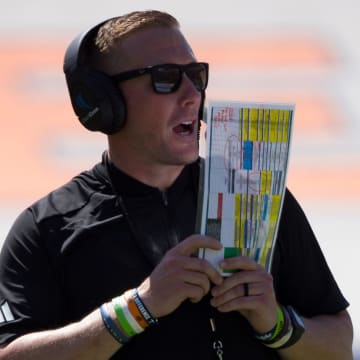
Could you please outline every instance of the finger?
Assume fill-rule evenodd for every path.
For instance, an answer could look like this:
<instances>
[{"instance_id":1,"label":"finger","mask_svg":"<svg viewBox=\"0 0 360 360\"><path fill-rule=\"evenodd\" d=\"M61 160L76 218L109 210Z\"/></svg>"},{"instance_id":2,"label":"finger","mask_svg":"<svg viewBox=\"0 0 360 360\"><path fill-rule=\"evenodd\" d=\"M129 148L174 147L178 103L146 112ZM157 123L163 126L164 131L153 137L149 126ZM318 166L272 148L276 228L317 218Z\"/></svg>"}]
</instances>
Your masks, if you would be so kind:
<instances>
[{"instance_id":1,"label":"finger","mask_svg":"<svg viewBox=\"0 0 360 360\"><path fill-rule=\"evenodd\" d=\"M219 303L216 303L215 299L211 299L211 302L212 306L216 307L217 310L221 312L239 311L250 310L254 310L258 308L259 306L259 302L261 302L262 295L257 295L259 296L247 297L237 297L233 298L228 301Z\"/></svg>"},{"instance_id":2,"label":"finger","mask_svg":"<svg viewBox=\"0 0 360 360\"><path fill-rule=\"evenodd\" d=\"M260 286L269 290L273 288L273 278L271 274L260 268L259 270L251 271L242 271L235 273L228 277L223 280L222 284L215 286L212 290L212 296L219 296L224 293L239 286L241 291L243 291L243 284L246 283L251 287L255 286L256 283L256 289Z\"/></svg>"},{"instance_id":3,"label":"finger","mask_svg":"<svg viewBox=\"0 0 360 360\"><path fill-rule=\"evenodd\" d=\"M186 299L196 302L202 299L210 290L210 281L207 275L199 272L193 271L184 271L177 273L177 275L170 284L168 284L166 291L173 296L181 299L181 302Z\"/></svg>"},{"instance_id":4,"label":"finger","mask_svg":"<svg viewBox=\"0 0 360 360\"><path fill-rule=\"evenodd\" d=\"M235 257L227 258L221 261L219 265L223 270L255 270L260 269L263 267L262 266L252 259L248 257L244 256L237 256Z\"/></svg>"},{"instance_id":5,"label":"finger","mask_svg":"<svg viewBox=\"0 0 360 360\"><path fill-rule=\"evenodd\" d=\"M194 273L194 276L197 276L197 274L206 275L206 279L214 284L219 285L223 282L223 279L217 269L206 260L205 259L193 258L187 258L183 259L183 268L190 271Z\"/></svg>"},{"instance_id":6,"label":"finger","mask_svg":"<svg viewBox=\"0 0 360 360\"><path fill-rule=\"evenodd\" d=\"M222 248L222 244L214 238L208 236L202 235L192 235L181 242L175 247L171 251L178 254L182 255L189 256L195 253L202 248L207 248L215 250L219 250Z\"/></svg>"},{"instance_id":7,"label":"finger","mask_svg":"<svg viewBox=\"0 0 360 360\"><path fill-rule=\"evenodd\" d=\"M236 310L242 312L246 310L256 311L256 313L266 313L268 309L272 307L276 302L275 297L270 294L263 293L262 294L260 290L260 294L256 295L246 296L239 296L229 297L226 301L222 299L218 298L211 298L211 305L215 307L218 311L223 312L227 312ZM239 293L242 293L241 289Z\"/></svg>"},{"instance_id":8,"label":"finger","mask_svg":"<svg viewBox=\"0 0 360 360\"><path fill-rule=\"evenodd\" d=\"M209 278L206 273L199 272L197 271L189 270L185 269L180 275L179 273L179 277L183 283L198 286L202 288L204 293L207 293L210 289L210 282Z\"/></svg>"},{"instance_id":9,"label":"finger","mask_svg":"<svg viewBox=\"0 0 360 360\"><path fill-rule=\"evenodd\" d=\"M206 292L204 292L203 288L200 287L192 284L185 284L186 286L186 291L188 295L187 297L191 302L196 303L200 301L206 294Z\"/></svg>"},{"instance_id":10,"label":"finger","mask_svg":"<svg viewBox=\"0 0 360 360\"><path fill-rule=\"evenodd\" d=\"M225 292L213 297L213 306L220 306L229 302L235 299L248 297L252 297L262 295L267 292L267 287L262 283L242 283Z\"/></svg>"}]
</instances>

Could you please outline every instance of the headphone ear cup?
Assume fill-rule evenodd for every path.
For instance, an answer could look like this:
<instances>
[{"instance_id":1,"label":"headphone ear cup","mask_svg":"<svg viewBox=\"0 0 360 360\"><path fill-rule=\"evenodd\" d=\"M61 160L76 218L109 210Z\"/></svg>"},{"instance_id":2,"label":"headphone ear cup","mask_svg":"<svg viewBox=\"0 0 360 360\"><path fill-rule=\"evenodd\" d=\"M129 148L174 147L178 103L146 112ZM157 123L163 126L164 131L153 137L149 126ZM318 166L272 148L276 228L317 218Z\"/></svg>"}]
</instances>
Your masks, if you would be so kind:
<instances>
[{"instance_id":1,"label":"headphone ear cup","mask_svg":"<svg viewBox=\"0 0 360 360\"><path fill-rule=\"evenodd\" d=\"M118 131L124 126L126 119L126 104L123 96L120 91L106 74L86 68L81 67L77 67L76 70L66 76L67 83L73 108L80 121L84 127L91 131L100 131L108 135L113 134Z\"/></svg>"}]
</instances>

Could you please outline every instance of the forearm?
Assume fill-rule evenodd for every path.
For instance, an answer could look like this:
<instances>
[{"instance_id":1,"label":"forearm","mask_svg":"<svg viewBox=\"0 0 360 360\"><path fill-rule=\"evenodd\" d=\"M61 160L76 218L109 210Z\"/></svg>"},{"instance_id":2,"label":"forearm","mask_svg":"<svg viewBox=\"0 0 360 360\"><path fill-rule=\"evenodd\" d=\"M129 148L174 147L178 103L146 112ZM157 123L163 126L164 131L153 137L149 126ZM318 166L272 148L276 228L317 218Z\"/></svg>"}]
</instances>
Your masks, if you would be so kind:
<instances>
[{"instance_id":1,"label":"forearm","mask_svg":"<svg viewBox=\"0 0 360 360\"><path fill-rule=\"evenodd\" d=\"M306 330L302 337L297 343L290 347L282 350L278 350L283 360L301 360L305 359L310 360L312 359L317 360L321 359L334 360L343 360L352 359L352 348L353 332L350 318L346 311L344 311L336 315L326 316L319 316L309 319L303 318Z\"/></svg>"},{"instance_id":2,"label":"forearm","mask_svg":"<svg viewBox=\"0 0 360 360\"><path fill-rule=\"evenodd\" d=\"M74 359L79 360L102 360L109 359L114 352L121 346L108 332L103 323L99 310L96 310L79 322L55 330L51 330L27 334L18 338L5 347L0 350L0 360L46 360L50 359L55 360L70 360Z\"/></svg>"}]
</instances>

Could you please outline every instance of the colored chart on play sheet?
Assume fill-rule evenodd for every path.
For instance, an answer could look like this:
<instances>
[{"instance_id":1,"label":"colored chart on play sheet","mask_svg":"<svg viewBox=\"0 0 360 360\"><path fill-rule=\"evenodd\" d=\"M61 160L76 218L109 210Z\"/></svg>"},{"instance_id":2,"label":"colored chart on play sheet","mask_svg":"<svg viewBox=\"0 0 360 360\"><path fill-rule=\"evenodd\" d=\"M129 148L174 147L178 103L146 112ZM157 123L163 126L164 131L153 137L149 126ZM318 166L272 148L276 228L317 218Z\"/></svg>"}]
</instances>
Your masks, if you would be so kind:
<instances>
[{"instance_id":1,"label":"colored chart on play sheet","mask_svg":"<svg viewBox=\"0 0 360 360\"><path fill-rule=\"evenodd\" d=\"M216 237L224 246L220 252L203 248L199 255L206 258L216 266L221 259L238 255L243 255L251 257L270 271L272 256L286 185L286 176L288 164L294 109L293 105L281 104L222 102L209 103L207 114L207 130L205 167L203 177L203 197L201 221L201 233Z\"/></svg>"}]
</instances>

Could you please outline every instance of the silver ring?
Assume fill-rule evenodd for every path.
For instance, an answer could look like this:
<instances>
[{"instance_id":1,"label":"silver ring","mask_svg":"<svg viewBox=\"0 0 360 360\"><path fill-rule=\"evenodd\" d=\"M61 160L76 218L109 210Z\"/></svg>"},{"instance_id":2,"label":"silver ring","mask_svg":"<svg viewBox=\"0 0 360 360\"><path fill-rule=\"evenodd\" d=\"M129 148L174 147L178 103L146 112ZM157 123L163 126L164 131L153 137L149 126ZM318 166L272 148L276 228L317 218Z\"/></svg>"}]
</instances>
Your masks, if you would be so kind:
<instances>
[{"instance_id":1,"label":"silver ring","mask_svg":"<svg viewBox=\"0 0 360 360\"><path fill-rule=\"evenodd\" d=\"M243 285L244 289L244 296L247 297L249 296L249 285L248 283L244 283Z\"/></svg>"}]
</instances>

